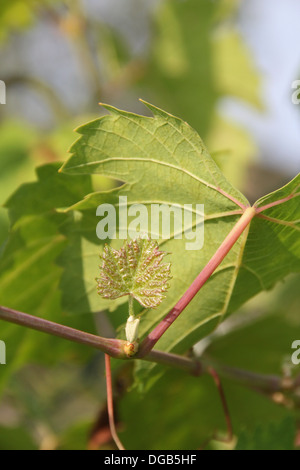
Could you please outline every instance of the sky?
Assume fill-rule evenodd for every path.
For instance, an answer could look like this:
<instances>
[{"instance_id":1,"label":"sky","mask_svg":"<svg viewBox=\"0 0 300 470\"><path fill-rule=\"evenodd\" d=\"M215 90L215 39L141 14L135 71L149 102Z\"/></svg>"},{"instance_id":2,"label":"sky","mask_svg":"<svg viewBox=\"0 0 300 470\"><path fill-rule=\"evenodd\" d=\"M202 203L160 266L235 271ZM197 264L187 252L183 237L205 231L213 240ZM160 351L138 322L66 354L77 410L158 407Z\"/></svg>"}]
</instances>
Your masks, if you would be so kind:
<instances>
[{"instance_id":1,"label":"sky","mask_svg":"<svg viewBox=\"0 0 300 470\"><path fill-rule=\"evenodd\" d=\"M265 108L263 112L259 112L237 101L226 99L220 104L223 112L236 120L250 132L258 145L260 157L263 164L292 175L297 174L300 170L300 104L292 104L292 84L295 80L300 79L300 29L299 25L300 15L300 0L243 0L241 6L237 21L237 26L252 54L253 59L262 78L261 97Z\"/></svg>"}]
</instances>

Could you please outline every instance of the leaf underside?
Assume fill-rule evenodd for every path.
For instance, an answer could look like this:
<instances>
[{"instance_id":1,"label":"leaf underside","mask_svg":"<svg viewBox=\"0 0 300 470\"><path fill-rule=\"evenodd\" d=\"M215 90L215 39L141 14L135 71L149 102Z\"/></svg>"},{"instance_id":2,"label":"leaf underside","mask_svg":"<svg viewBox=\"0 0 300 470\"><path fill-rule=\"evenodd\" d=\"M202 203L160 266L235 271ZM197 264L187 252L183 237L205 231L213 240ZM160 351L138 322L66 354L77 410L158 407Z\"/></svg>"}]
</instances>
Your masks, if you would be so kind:
<instances>
[{"instance_id":1,"label":"leaf underside","mask_svg":"<svg viewBox=\"0 0 300 470\"><path fill-rule=\"evenodd\" d=\"M186 251L185 241L173 238L158 241L161 247L172 254L172 282L165 301L151 315L146 313L142 318L140 334L145 335L160 321L182 296L187 288L213 255L249 203L224 177L212 159L198 134L183 121L153 106L145 104L153 112L154 118L139 116L104 105L112 113L77 129L80 137L70 150L71 156L64 166L63 171L71 174L100 173L123 181L124 185L109 194L99 192L91 194L72 208L83 212L94 209L103 202L111 202L118 210L118 196L127 196L129 204L174 204L178 205L204 203L204 247L198 251ZM258 201L256 205L259 207L294 194L290 199L283 203L265 210L251 224L250 229L245 231L221 264L185 310L159 341L157 347L164 350L179 352L185 351L198 340L212 331L226 316L263 289L269 289L288 274L300 270L299 222L300 216L298 193L299 175L281 190ZM85 286L91 310L100 308L91 289L91 282L87 278ZM120 309L120 304L111 302L109 306L103 302L101 308ZM96 247L86 243L83 252L96 253ZM118 243L113 240L112 247ZM270 219L263 218L265 213Z\"/></svg>"},{"instance_id":2,"label":"leaf underside","mask_svg":"<svg viewBox=\"0 0 300 470\"><path fill-rule=\"evenodd\" d=\"M128 205L143 204L148 208L152 204L175 205L181 209L187 204L191 205L194 216L196 211L196 204L204 204L204 244L202 249L187 251L185 233L181 239L171 230L170 239L158 239L159 248L171 254L172 270L172 280L164 301L152 311L143 312L140 328L140 337L145 336L168 312L182 296L191 283L208 262L240 217L248 203L247 199L227 181L209 154L198 134L185 122L147 103L154 117L144 117L105 106L111 113L78 128L80 137L71 148L71 156L61 170L72 178L98 173L123 181L123 185L106 192L85 191L85 197L77 197L65 210L69 216L66 222L57 225L57 233L69 240L59 256L59 264L63 271L60 283L64 311L72 313L96 312L103 309L115 310L115 315L111 315L115 327L120 327L126 321L126 315L122 316L125 296L112 300L102 299L98 296L95 281L98 271L98 257L105 243L96 237L96 226L99 220L96 216L96 209L99 204L110 203L119 211L119 196L127 196ZM208 334L228 315L258 292L270 288L289 273L300 271L300 245L299 241L300 219L300 175L279 190L257 201L256 206L262 211L254 219L223 261L185 310L158 342L157 347L162 350L178 352L186 351L202 337ZM7 205L14 220L21 219L29 206L32 213L35 209L36 199L32 193L28 200L12 197ZM50 178L50 165L47 171L39 172L39 186L47 186L51 180L53 196L63 180ZM51 199L53 209L67 207L68 202ZM119 249L122 243L118 239L110 241L112 249ZM192 220L189 235L196 229ZM153 365L143 364L144 371ZM42 212L37 204L40 219Z\"/></svg>"}]
</instances>

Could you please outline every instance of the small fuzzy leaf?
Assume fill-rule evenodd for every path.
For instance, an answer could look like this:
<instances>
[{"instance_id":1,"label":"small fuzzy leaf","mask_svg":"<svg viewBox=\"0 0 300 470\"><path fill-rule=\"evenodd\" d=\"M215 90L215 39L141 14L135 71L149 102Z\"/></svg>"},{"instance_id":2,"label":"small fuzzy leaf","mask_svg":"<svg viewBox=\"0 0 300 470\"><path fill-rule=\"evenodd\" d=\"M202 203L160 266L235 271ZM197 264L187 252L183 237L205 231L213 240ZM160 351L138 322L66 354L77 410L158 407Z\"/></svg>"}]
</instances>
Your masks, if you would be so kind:
<instances>
[{"instance_id":1,"label":"small fuzzy leaf","mask_svg":"<svg viewBox=\"0 0 300 470\"><path fill-rule=\"evenodd\" d=\"M159 251L157 242L147 239L139 238L131 241L126 241L120 250L115 250L108 245L105 245L102 257L103 262L100 268L100 276L97 278L98 290L99 295L108 299L114 299L126 295L131 295L143 306L147 308L157 307L162 301L164 297L164 293L169 287L167 283L170 278L170 264L162 263L162 260L167 253Z\"/></svg>"}]
</instances>

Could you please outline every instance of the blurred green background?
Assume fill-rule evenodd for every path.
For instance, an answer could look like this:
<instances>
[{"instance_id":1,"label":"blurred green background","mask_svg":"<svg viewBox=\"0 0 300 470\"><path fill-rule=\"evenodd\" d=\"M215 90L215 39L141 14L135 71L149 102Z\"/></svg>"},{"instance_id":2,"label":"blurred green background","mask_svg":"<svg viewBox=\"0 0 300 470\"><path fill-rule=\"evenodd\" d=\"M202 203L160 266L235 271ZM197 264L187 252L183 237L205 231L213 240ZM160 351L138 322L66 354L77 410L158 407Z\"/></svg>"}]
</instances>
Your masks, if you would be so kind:
<instances>
[{"instance_id":1,"label":"blurred green background","mask_svg":"<svg viewBox=\"0 0 300 470\"><path fill-rule=\"evenodd\" d=\"M282 73L278 65L278 75L270 86L270 64L257 50L254 39L268 22L272 4L280 17L280 2L267 2L228 0L136 0L67 1L2 0L0 7L0 79L6 82L6 105L0 105L0 201L2 205L21 184L34 181L36 166L66 160L68 148L76 137L73 128L102 114L99 102L108 103L123 109L143 114L147 112L138 99L142 98L184 119L197 130L228 179L252 201L286 183L300 167L299 150L289 151L289 142L299 139L300 113L291 103L291 84L300 69L300 55L295 52L289 75ZM112 448L105 411L105 387L102 354L80 346L0 322L0 338L7 343L7 365L0 365L0 449L58 449ZM224 419L216 390L209 378L191 378L178 371L167 371L162 379L143 396L135 390L125 393L131 382L131 368L115 364L117 414L120 434L125 446L132 449L194 449L199 447L215 429L225 429ZM291 341L300 338L300 312L299 276L293 276L274 290L251 301L215 334L199 346L216 359L230 365L269 374L296 374L297 367L291 368ZM232 415L238 448L292 448L296 438L299 417L297 405L292 399L283 400L279 406L275 397L266 397L226 380L224 385ZM19 306L25 311L88 331L109 331L110 326L105 315L69 317L61 310L58 284L61 270L57 267L51 295L41 286L41 303ZM286 56L299 32L286 22L280 48L273 47L274 60ZM7 211L3 206L0 210L0 256L6 246L10 227ZM8 275L1 278L0 303L4 303L6 286L17 273L8 270ZM93 181L94 188L109 189L115 183L101 176ZM261 50L268 54L273 32L266 28ZM300 9L294 1L288 1L285 5L292 19ZM282 74L285 80L284 92L280 91ZM251 3L253 17L247 16ZM278 120L278 106L282 111ZM273 14L274 29L277 23Z\"/></svg>"}]
</instances>

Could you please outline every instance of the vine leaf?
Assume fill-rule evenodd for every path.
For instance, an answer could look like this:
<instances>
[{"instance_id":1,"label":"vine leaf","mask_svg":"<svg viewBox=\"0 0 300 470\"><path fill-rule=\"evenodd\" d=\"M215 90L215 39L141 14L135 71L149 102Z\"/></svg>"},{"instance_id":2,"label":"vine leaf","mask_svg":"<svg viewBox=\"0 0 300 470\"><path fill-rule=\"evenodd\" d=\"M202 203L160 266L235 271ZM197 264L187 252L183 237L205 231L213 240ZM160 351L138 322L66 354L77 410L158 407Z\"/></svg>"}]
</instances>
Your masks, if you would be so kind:
<instances>
[{"instance_id":1,"label":"vine leaf","mask_svg":"<svg viewBox=\"0 0 300 470\"><path fill-rule=\"evenodd\" d=\"M172 254L172 283L163 302L151 312L143 312L139 329L141 339L155 327L179 300L198 274L209 261L240 217L249 201L228 182L212 159L198 134L180 119L149 105L155 117L145 117L108 107L111 113L79 128L80 138L73 146L71 158L65 163L63 172L70 175L57 174L55 165L39 170L36 186L25 185L10 198L6 205L14 225L11 238L26 215L28 226L22 233L22 238L32 250L32 230L41 247L45 246L44 231L33 228L30 218L35 218L39 224L48 216L62 216L61 222L55 225L55 231L67 241L60 253L58 263L63 270L60 282L63 311L72 313L95 312L106 308L117 311L110 318L119 332L124 323L125 296L108 302L97 295L95 285L100 247L104 242L96 237L97 216L95 211L99 204L110 203L118 211L120 207L119 196L127 196L128 204L144 204L148 209L151 204L175 205L181 209L186 204L193 205L200 203L204 205L204 244L201 250L186 251L186 237L178 238L172 232L169 239L158 239L159 248ZM284 187L262 198L255 204L257 215L213 274L185 310L157 343L158 348L166 351L183 352L209 333L228 315L249 299L263 290L271 288L290 273L300 271L299 225L300 221L300 174ZM92 173L99 173L123 181L123 185L110 191L94 192L88 182ZM7 277L7 287L1 293L4 305L18 308L13 280L2 267L1 278ZM44 280L44 263L40 260L44 251L34 251L34 279ZM23 284L18 293L32 299L32 290L37 286L28 275L20 278ZM9 254L17 250L19 239L8 244L4 254L8 266L13 266L9 260ZM25 252L20 248L25 271L33 251ZM145 373L154 366L143 361L139 364ZM112 248L119 249L122 244L118 238L111 241ZM64 180L66 192L63 198L58 197ZM23 303L23 310L31 311L29 305ZM63 207L67 214L56 212ZM190 225L190 236L195 227ZM24 290L25 280L29 287Z\"/></svg>"},{"instance_id":2,"label":"vine leaf","mask_svg":"<svg viewBox=\"0 0 300 470\"><path fill-rule=\"evenodd\" d=\"M59 214L55 209L59 207L64 207L74 203L92 189L91 181L89 176L72 177L58 173L61 162L56 162L37 168L37 181L21 185L9 199L6 203L9 213L11 225L9 238L0 257L0 304L69 326L91 332L95 332L92 315L63 318L58 287L61 276L61 268L56 264L56 260L66 246L66 238L61 230L69 224L74 227L73 222L73 213L65 214ZM69 345L57 338L1 321L1 339L11 345L7 350L7 365L0 377L0 396L4 386L13 374L26 363L34 362L36 358L47 363L53 361L53 351L59 352L61 358L69 356ZM91 353L88 348L80 351L80 356L85 353L88 357ZM73 348L75 356L78 348L74 343Z\"/></svg>"},{"instance_id":3,"label":"vine leaf","mask_svg":"<svg viewBox=\"0 0 300 470\"><path fill-rule=\"evenodd\" d=\"M240 433L236 449L235 450L289 450L294 450L295 446L294 442L297 431L296 423L292 416L287 416L280 422L273 422L261 423L255 427L253 431L244 430Z\"/></svg>"},{"instance_id":4,"label":"vine leaf","mask_svg":"<svg viewBox=\"0 0 300 470\"><path fill-rule=\"evenodd\" d=\"M124 111L105 105L109 113L76 129L80 136L70 149L71 154L61 170L69 174L102 174L123 181L123 185L109 192L93 192L68 209L83 214L94 213L99 204L111 203L118 212L120 207L119 196L127 196L128 207L133 204L142 204L148 207L153 204L175 205L182 208L186 204L204 203L204 244L202 249L187 251L185 236L180 239L171 234L170 239L158 240L160 248L172 253L172 284L167 292L165 301L152 312L143 314L139 331L141 339L148 334L179 300L198 274L209 261L241 216L246 206L250 205L246 198L228 182L213 160L200 137L187 123L152 105L145 103L154 117L146 117ZM210 333L224 318L257 293L271 287L290 273L300 271L299 214L299 176L279 190L257 201L256 206L259 212L220 265L180 316L157 343L157 348L167 351L184 352L200 339ZM65 262L65 269L61 286L64 294L64 308L71 312L84 312L88 301L90 310L95 311L107 308L107 301L99 302L94 283L100 240L95 244L87 233L87 227L80 231L79 225L71 231L82 251L75 260L75 245ZM109 302L109 309L115 309L119 328L120 324L123 297ZM84 284L84 291L69 292L68 286L79 283L79 275ZM120 245L118 239L111 241L111 247L118 249ZM94 233L98 219L94 216L94 225L89 228ZM144 369L154 366L142 363ZM276 201L285 201L275 206Z\"/></svg>"},{"instance_id":5,"label":"vine leaf","mask_svg":"<svg viewBox=\"0 0 300 470\"><path fill-rule=\"evenodd\" d=\"M285 278L288 274L300 271L300 239L299 235L300 227L300 173L295 178L281 188L261 198L254 204L258 212L257 216L252 220L247 238L242 254L235 284L228 305L227 314L238 309L244 302L263 290L271 289L275 283Z\"/></svg>"},{"instance_id":6,"label":"vine leaf","mask_svg":"<svg viewBox=\"0 0 300 470\"><path fill-rule=\"evenodd\" d=\"M98 294L104 298L109 299L114 299L126 295L132 295L140 304L146 308L153 308L158 306L164 298L164 294L169 286L167 285L170 278L170 263L161 263L167 253L159 250L157 242L139 237L131 241L125 241L123 246L120 250L116 250L106 244L103 252L99 278L97 278Z\"/></svg>"}]
</instances>

